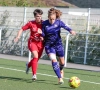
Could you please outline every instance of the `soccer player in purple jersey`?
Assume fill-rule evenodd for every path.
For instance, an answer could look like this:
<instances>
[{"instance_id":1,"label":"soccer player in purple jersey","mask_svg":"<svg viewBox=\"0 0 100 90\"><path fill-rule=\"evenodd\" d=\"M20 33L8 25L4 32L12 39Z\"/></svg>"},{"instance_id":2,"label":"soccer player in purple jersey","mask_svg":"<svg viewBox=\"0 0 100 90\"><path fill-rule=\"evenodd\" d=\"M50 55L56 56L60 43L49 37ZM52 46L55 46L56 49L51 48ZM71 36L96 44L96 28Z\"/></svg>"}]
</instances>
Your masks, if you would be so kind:
<instances>
[{"instance_id":1,"label":"soccer player in purple jersey","mask_svg":"<svg viewBox=\"0 0 100 90\"><path fill-rule=\"evenodd\" d=\"M61 28L65 28L64 29L69 31L72 35L75 35L76 34L75 31L74 31L70 28L68 26L67 27L65 23L60 20L60 16L63 14L59 11L61 10L59 10L52 8L48 11L48 20L47 20L43 22L43 26L41 27L43 27L42 32L40 31L39 33L42 33L43 38L44 36L45 46L45 50L47 54L51 60L52 61L52 65L53 69L56 74L58 78L58 83L60 84L64 83L63 79L63 75L64 71L63 73L64 63L64 48L62 42L61 35L60 37L60 32ZM56 56L60 57L59 58L59 65L58 65Z\"/></svg>"}]
</instances>

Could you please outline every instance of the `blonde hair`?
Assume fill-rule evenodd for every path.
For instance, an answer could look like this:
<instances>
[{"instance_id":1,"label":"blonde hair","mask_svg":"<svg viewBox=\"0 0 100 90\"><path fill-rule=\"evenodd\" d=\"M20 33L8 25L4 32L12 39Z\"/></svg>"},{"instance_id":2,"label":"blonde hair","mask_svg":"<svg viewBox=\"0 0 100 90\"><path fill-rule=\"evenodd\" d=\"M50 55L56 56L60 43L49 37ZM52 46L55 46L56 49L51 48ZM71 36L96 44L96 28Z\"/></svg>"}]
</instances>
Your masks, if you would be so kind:
<instances>
[{"instance_id":1,"label":"blonde hair","mask_svg":"<svg viewBox=\"0 0 100 90\"><path fill-rule=\"evenodd\" d=\"M54 8L51 8L48 12L48 17L53 14L56 14L56 18L59 19L62 14L62 12L61 11Z\"/></svg>"}]
</instances>

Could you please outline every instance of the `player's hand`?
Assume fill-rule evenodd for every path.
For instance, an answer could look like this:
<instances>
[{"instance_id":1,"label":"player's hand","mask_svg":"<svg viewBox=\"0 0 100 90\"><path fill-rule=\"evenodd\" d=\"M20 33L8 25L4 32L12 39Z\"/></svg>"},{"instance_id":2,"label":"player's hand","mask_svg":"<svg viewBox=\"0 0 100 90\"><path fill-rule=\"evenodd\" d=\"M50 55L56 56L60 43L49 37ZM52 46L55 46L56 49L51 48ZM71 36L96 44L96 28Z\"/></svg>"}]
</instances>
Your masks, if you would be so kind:
<instances>
[{"instance_id":1,"label":"player's hand","mask_svg":"<svg viewBox=\"0 0 100 90\"><path fill-rule=\"evenodd\" d=\"M43 41L45 39L42 37L40 37L41 41Z\"/></svg>"},{"instance_id":2,"label":"player's hand","mask_svg":"<svg viewBox=\"0 0 100 90\"><path fill-rule=\"evenodd\" d=\"M41 34L42 34L42 30L39 28L38 29L38 33Z\"/></svg>"},{"instance_id":3,"label":"player's hand","mask_svg":"<svg viewBox=\"0 0 100 90\"><path fill-rule=\"evenodd\" d=\"M73 35L76 35L76 32L72 30L72 31L69 32Z\"/></svg>"},{"instance_id":4,"label":"player's hand","mask_svg":"<svg viewBox=\"0 0 100 90\"><path fill-rule=\"evenodd\" d=\"M14 40L14 42L18 42L19 38L17 36Z\"/></svg>"}]
</instances>

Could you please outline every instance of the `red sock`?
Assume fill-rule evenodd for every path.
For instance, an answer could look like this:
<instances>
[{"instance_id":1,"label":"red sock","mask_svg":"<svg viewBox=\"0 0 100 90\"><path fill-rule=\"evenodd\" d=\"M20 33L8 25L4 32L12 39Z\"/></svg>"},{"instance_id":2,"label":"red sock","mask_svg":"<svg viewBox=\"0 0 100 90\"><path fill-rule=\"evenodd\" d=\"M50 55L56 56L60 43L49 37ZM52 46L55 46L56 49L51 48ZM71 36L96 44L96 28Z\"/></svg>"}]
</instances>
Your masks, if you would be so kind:
<instances>
[{"instance_id":1,"label":"red sock","mask_svg":"<svg viewBox=\"0 0 100 90\"><path fill-rule=\"evenodd\" d=\"M32 71L33 75L36 74L38 65L38 58L33 58L31 63L32 67Z\"/></svg>"}]
</instances>

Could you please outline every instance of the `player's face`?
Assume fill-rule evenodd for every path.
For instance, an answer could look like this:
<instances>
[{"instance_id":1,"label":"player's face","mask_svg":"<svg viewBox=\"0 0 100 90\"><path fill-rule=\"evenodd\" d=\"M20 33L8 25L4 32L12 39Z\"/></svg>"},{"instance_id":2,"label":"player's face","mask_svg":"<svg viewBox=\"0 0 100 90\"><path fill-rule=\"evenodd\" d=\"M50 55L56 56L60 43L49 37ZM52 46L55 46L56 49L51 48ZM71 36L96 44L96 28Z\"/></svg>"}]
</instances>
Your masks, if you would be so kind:
<instances>
[{"instance_id":1,"label":"player's face","mask_svg":"<svg viewBox=\"0 0 100 90\"><path fill-rule=\"evenodd\" d=\"M42 15L38 14L35 16L35 19L38 24L39 23L40 23L42 19Z\"/></svg>"},{"instance_id":2,"label":"player's face","mask_svg":"<svg viewBox=\"0 0 100 90\"><path fill-rule=\"evenodd\" d=\"M53 14L49 16L49 21L52 25L55 21L56 19L56 14Z\"/></svg>"}]
</instances>

